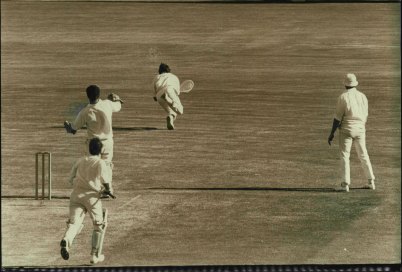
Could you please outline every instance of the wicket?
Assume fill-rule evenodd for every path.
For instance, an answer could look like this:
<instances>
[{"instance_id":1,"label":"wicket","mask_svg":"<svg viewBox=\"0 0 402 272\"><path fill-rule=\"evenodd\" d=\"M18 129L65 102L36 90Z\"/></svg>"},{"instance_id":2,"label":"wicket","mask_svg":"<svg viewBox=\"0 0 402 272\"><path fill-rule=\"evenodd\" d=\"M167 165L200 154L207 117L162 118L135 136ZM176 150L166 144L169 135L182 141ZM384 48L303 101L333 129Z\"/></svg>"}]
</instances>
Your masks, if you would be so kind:
<instances>
[{"instance_id":1,"label":"wicket","mask_svg":"<svg viewBox=\"0 0 402 272\"><path fill-rule=\"evenodd\" d=\"M51 200L51 196L52 194L51 189L52 185L51 172L51 153L49 152L37 152L35 158L36 158L35 163L36 161L36 178L35 195L35 199L39 199L39 167L40 169L39 162L40 158L42 163L41 168L41 177L42 195L42 199L45 199L45 182L47 178L48 186L48 199ZM45 163L47 160L47 167L45 167ZM45 175L46 171L47 169L47 176Z\"/></svg>"}]
</instances>

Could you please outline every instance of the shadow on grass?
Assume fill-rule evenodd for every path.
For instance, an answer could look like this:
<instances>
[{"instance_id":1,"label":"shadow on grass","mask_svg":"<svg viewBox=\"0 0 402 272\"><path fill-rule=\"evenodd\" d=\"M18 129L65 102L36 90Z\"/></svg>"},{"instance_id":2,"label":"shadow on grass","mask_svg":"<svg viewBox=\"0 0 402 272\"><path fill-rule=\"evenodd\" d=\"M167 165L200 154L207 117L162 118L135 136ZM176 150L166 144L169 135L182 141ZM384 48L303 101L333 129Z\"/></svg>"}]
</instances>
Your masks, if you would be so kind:
<instances>
[{"instance_id":1,"label":"shadow on grass","mask_svg":"<svg viewBox=\"0 0 402 272\"><path fill-rule=\"evenodd\" d=\"M335 188L324 187L320 188L310 187L305 188L297 187L249 187L219 188L211 188L205 187L207 188L193 187L153 187L149 188L139 189L142 190L163 190L170 191L168 190L179 191L273 191L296 192L313 192L336 193L344 193L344 191L340 191ZM8 199L23 199L42 200L48 200L46 197L43 199L40 197L37 199L33 196L6 195L2 195L1 198ZM52 196L52 199L70 199L70 196ZM359 190L370 190L364 187L354 187L349 189L350 191Z\"/></svg>"},{"instance_id":2,"label":"shadow on grass","mask_svg":"<svg viewBox=\"0 0 402 272\"><path fill-rule=\"evenodd\" d=\"M113 130L116 131L145 131L162 130L166 130L164 127L163 129L152 127L113 127ZM64 129L64 126L62 125L58 126L50 126L50 128L55 129ZM86 130L86 128L85 127L80 130Z\"/></svg>"},{"instance_id":3,"label":"shadow on grass","mask_svg":"<svg viewBox=\"0 0 402 272\"><path fill-rule=\"evenodd\" d=\"M162 190L193 191L191 190L198 191L274 191L297 192L324 192L328 193L339 192L344 192L338 190L335 188L330 188L326 187L316 188L308 187L304 188L298 187L246 187L224 188L190 188L182 187L184 188L170 187L154 187L152 188L147 188L147 190ZM350 190L362 190L367 189L363 187L357 187L353 188L350 188Z\"/></svg>"},{"instance_id":4,"label":"shadow on grass","mask_svg":"<svg viewBox=\"0 0 402 272\"><path fill-rule=\"evenodd\" d=\"M61 269L60 271L63 271L63 268L70 269L80 267L94 267L94 265L90 264L77 264L67 265L63 264L65 265L56 265L58 266L51 265L41 266L43 265L34 266L36 265L28 266L4 266L5 270L10 269L10 271L27 271L31 270L40 271L46 271L49 269L53 269L57 268L58 269L56 270ZM75 269L73 269L73 271L78 271ZM98 270L99 269L95 270L98 271Z\"/></svg>"},{"instance_id":5,"label":"shadow on grass","mask_svg":"<svg viewBox=\"0 0 402 272\"><path fill-rule=\"evenodd\" d=\"M34 197L36 196L31 196L13 195L2 195L1 198L8 199L24 199L39 200L48 200L48 198L46 197L44 198L40 197L37 199ZM52 195L51 199L70 199L70 197L68 196L54 196Z\"/></svg>"},{"instance_id":6,"label":"shadow on grass","mask_svg":"<svg viewBox=\"0 0 402 272\"><path fill-rule=\"evenodd\" d=\"M147 131L158 130L162 130L160 129L153 127L113 127L113 130L116 131ZM166 130L165 127L163 130Z\"/></svg>"}]
</instances>

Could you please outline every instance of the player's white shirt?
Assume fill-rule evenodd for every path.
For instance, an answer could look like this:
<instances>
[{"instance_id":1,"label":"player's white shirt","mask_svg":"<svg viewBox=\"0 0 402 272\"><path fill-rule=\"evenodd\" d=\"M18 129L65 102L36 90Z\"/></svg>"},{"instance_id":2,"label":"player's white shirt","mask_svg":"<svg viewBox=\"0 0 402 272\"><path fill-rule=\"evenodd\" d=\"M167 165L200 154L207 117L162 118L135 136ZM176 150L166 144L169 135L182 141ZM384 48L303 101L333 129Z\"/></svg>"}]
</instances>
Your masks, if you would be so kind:
<instances>
[{"instance_id":1,"label":"player's white shirt","mask_svg":"<svg viewBox=\"0 0 402 272\"><path fill-rule=\"evenodd\" d=\"M87 127L87 134L89 140L96 137L102 140L105 139L109 139L113 137L112 122L112 113L120 111L121 107L121 102L113 102L109 100L100 100L95 104L89 104L83 109L79 113L75 120L72 124L72 129L77 130L85 126Z\"/></svg>"},{"instance_id":2,"label":"player's white shirt","mask_svg":"<svg viewBox=\"0 0 402 272\"><path fill-rule=\"evenodd\" d=\"M73 185L74 191L85 192L90 192L94 191L96 192L100 192L102 187L101 185L104 183L110 183L110 167L107 166L104 160L103 160L98 156L86 156L77 160L72 169L70 175L70 182Z\"/></svg>"},{"instance_id":3,"label":"player's white shirt","mask_svg":"<svg viewBox=\"0 0 402 272\"><path fill-rule=\"evenodd\" d=\"M162 73L164 74L159 74L155 76L153 83L154 87L155 95L158 99L161 96L166 93L170 95L180 95L180 82L177 76L171 73Z\"/></svg>"},{"instance_id":4,"label":"player's white shirt","mask_svg":"<svg viewBox=\"0 0 402 272\"><path fill-rule=\"evenodd\" d=\"M355 88L350 89L346 90L338 97L336 109L335 118L336 119L341 122L341 129L350 130L354 128L365 128L365 124L367 120L368 114L368 101L366 97L363 93L359 91Z\"/></svg>"}]
</instances>

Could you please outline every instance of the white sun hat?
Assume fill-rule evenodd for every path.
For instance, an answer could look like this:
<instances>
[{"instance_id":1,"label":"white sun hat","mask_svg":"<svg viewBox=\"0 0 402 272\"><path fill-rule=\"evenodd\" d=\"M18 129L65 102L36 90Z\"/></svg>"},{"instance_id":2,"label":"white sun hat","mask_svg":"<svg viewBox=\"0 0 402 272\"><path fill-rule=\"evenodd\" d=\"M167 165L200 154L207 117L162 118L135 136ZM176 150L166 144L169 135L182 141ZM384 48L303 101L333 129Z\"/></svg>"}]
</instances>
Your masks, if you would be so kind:
<instances>
[{"instance_id":1,"label":"white sun hat","mask_svg":"<svg viewBox=\"0 0 402 272\"><path fill-rule=\"evenodd\" d=\"M356 78L355 74L351 73L348 73L346 76L346 77L344 81L344 85L348 87L356 87L358 84L357 78Z\"/></svg>"}]
</instances>

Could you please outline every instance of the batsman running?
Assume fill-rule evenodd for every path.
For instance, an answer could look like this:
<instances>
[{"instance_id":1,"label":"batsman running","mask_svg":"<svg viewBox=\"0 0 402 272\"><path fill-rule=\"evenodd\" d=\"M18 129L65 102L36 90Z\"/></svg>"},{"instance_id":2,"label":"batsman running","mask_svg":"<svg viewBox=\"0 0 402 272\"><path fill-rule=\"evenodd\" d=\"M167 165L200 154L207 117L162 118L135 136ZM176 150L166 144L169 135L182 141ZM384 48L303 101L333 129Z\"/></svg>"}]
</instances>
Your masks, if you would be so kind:
<instances>
[{"instance_id":1,"label":"batsman running","mask_svg":"<svg viewBox=\"0 0 402 272\"><path fill-rule=\"evenodd\" d=\"M64 122L64 126L67 132L67 133L76 134L77 130L85 126L87 129L87 139L85 143L85 153L88 154L88 144L89 140L96 137L102 141L103 147L101 154L102 159L104 159L109 167L112 175L113 165L112 158L113 160L113 147L114 143L113 139L112 122L112 114L121 110L122 104L123 102L118 95L112 93L108 95L107 100L100 99L100 93L101 91L99 87L95 85L91 85L86 88L86 93L89 100L89 104L81 110L73 123L66 121ZM112 184L110 182L111 190L113 192Z\"/></svg>"},{"instance_id":2,"label":"batsman running","mask_svg":"<svg viewBox=\"0 0 402 272\"><path fill-rule=\"evenodd\" d=\"M69 213L69 219L67 222L67 229L63 238L60 243L61 249L61 255L64 260L68 260L70 256L70 249L75 238L81 231L83 227L83 221L88 212L93 222L92 245L90 263L95 264L104 260L104 255L102 254L103 242L107 225L107 209L102 208L101 194L107 194L114 198L110 191L110 182L111 178L105 161L101 159L102 141L98 138L94 138L89 141L89 151L90 155L85 156L79 159L74 165L71 171L69 181L73 188L70 198Z\"/></svg>"},{"instance_id":3,"label":"batsman running","mask_svg":"<svg viewBox=\"0 0 402 272\"><path fill-rule=\"evenodd\" d=\"M158 102L163 109L167 112L168 116L166 117L167 123L167 128L170 130L175 130L174 122L178 114L183 114L183 106L181 102L179 97L180 93L180 82L177 76L170 72L171 70L169 66L165 63L161 63L159 67L159 74L155 76L153 83L154 89L154 100Z\"/></svg>"}]
</instances>

